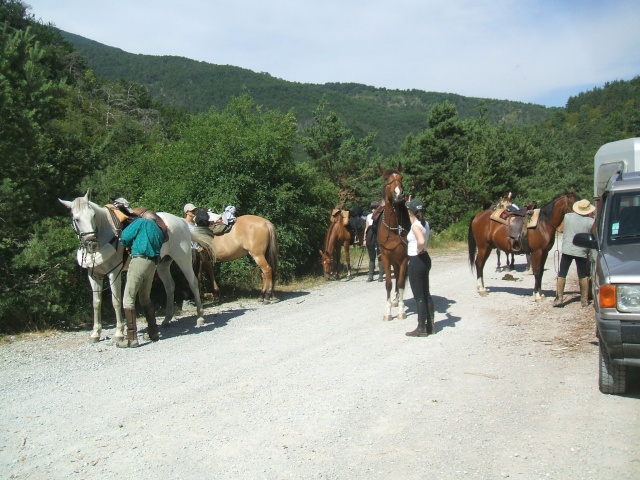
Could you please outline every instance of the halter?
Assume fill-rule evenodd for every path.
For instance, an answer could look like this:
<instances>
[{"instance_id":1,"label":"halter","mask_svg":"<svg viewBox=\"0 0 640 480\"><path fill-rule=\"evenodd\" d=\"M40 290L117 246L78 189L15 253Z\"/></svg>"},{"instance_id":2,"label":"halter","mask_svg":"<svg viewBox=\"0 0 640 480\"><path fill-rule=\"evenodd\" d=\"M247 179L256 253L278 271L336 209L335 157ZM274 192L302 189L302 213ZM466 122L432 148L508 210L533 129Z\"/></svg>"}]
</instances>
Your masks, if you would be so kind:
<instances>
[{"instance_id":1,"label":"halter","mask_svg":"<svg viewBox=\"0 0 640 480\"><path fill-rule=\"evenodd\" d=\"M397 221L397 227L392 227L386 223L384 212L381 216L381 220L383 224L388 230L387 234L387 238L382 244L386 243L389 238L391 231L396 232L399 237L401 242L406 245L408 241L402 236L405 231L401 224L401 221ZM384 183L385 190L386 188L394 183L398 183L402 186L402 180L395 177L402 174L398 173L392 173L389 177L388 181ZM396 212L395 204L388 199L385 191L385 210L387 202L391 207L392 214L398 219L399 216L397 210Z\"/></svg>"}]
</instances>

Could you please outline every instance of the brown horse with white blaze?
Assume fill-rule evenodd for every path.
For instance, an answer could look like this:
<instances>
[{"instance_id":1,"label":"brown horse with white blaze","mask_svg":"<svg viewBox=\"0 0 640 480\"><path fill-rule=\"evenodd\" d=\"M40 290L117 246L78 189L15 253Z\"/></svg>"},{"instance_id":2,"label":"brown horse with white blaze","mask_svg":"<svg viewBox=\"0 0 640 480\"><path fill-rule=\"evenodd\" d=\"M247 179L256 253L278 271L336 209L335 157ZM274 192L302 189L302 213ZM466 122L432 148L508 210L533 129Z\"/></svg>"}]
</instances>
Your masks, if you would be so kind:
<instances>
[{"instance_id":1,"label":"brown horse with white blaze","mask_svg":"<svg viewBox=\"0 0 640 480\"><path fill-rule=\"evenodd\" d=\"M542 279L545 264L548 254L554 243L554 235L564 219L564 215L570 212L574 202L578 201L577 197L572 191L557 196L542 208L535 228L528 228L526 234L521 243L523 246L521 250L514 251L509 235L509 226L490 219L493 209L486 210L474 216L471 220L468 233L468 242L469 260L472 271L475 265L477 280L477 290L483 296L487 295L488 291L484 286L483 269L492 249L497 248L508 253L531 253L531 266L535 280L534 295L536 302L545 298L541 291Z\"/></svg>"},{"instance_id":2,"label":"brown horse with white blaze","mask_svg":"<svg viewBox=\"0 0 640 480\"><path fill-rule=\"evenodd\" d=\"M378 166L383 179L384 187L383 193L384 201L384 211L377 220L376 225L377 239L385 272L385 284L387 295L386 309L383 320L389 320L393 318L391 312L392 306L398 306L397 319L406 319L403 300L408 262L407 241L407 235L411 227L408 211L405 204L406 200L402 183L401 164L399 163L397 169L390 169L386 170ZM392 267L396 281L396 298L392 303L391 296L392 283L391 273Z\"/></svg>"}]
</instances>

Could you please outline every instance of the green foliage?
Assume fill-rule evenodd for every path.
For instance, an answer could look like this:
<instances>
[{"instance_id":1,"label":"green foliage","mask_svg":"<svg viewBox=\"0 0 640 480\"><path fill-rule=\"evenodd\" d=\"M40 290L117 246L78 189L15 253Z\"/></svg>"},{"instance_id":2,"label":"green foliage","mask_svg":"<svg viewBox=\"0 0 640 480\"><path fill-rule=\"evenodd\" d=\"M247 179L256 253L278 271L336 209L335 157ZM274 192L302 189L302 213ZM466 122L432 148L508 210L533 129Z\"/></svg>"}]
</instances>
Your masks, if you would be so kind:
<instances>
[{"instance_id":1,"label":"green foliage","mask_svg":"<svg viewBox=\"0 0 640 480\"><path fill-rule=\"evenodd\" d=\"M91 317L91 291L87 287L86 274L68 254L77 248L77 240L73 231L69 228L68 219L53 218L44 220L37 224L26 246L14 257L10 274L11 284L7 284L0 299L0 331L9 333L53 327L58 328L68 328Z\"/></svg>"},{"instance_id":2,"label":"green foliage","mask_svg":"<svg viewBox=\"0 0 640 480\"><path fill-rule=\"evenodd\" d=\"M314 113L314 123L305 128L301 137L300 142L312 165L322 177L326 178L337 187L340 193L340 200L338 204L342 208L345 204L361 202L363 196L369 193L363 180L367 178L366 172L370 171L369 152L375 136L370 134L361 139L355 138L351 131L345 127L334 111L326 112L329 104L324 97Z\"/></svg>"}]
</instances>

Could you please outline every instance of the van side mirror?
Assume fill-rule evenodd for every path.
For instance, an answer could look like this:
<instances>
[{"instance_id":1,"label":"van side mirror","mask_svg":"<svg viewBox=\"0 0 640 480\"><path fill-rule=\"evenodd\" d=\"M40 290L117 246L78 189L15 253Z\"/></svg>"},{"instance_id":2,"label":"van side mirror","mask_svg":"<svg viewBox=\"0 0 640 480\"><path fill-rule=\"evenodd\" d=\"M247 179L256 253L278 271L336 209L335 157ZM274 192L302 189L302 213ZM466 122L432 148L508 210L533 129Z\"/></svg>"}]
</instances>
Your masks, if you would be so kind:
<instances>
[{"instance_id":1,"label":"van side mirror","mask_svg":"<svg viewBox=\"0 0 640 480\"><path fill-rule=\"evenodd\" d=\"M579 233L574 236L573 240L573 244L582 248L597 249L597 241L593 234L589 233Z\"/></svg>"}]
</instances>

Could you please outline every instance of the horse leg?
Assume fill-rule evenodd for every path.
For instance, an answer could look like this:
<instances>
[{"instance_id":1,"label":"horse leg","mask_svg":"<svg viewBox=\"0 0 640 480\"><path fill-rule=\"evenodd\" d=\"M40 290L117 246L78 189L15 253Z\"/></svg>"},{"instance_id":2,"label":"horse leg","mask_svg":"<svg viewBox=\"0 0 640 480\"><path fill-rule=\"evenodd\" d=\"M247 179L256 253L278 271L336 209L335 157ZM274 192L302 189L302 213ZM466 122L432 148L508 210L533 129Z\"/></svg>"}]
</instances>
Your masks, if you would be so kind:
<instances>
[{"instance_id":1,"label":"horse leg","mask_svg":"<svg viewBox=\"0 0 640 480\"><path fill-rule=\"evenodd\" d=\"M116 318L116 329L113 337L116 342L124 340L124 328L122 318L122 307L121 270L116 272L111 272L108 277L111 287L112 304L113 306Z\"/></svg>"},{"instance_id":2,"label":"horse leg","mask_svg":"<svg viewBox=\"0 0 640 480\"><path fill-rule=\"evenodd\" d=\"M208 275L212 285L212 295L215 296L218 291L217 285L216 285L214 277L212 264L209 258L207 257L203 262L204 268L206 269L207 275ZM200 279L198 279L199 283L200 285Z\"/></svg>"},{"instance_id":3,"label":"horse leg","mask_svg":"<svg viewBox=\"0 0 640 480\"><path fill-rule=\"evenodd\" d=\"M496 272L500 272L501 270L501 263L500 256L501 258L500 250L496 248L497 262ZM508 254L507 256L507 261L508 259Z\"/></svg>"},{"instance_id":4,"label":"horse leg","mask_svg":"<svg viewBox=\"0 0 640 480\"><path fill-rule=\"evenodd\" d=\"M165 312L165 316L161 324L161 326L165 327L169 325L174 315L174 303L175 285L170 272L170 266L172 262L171 258L165 257L160 263L157 268L157 273L164 286L167 299L167 302Z\"/></svg>"},{"instance_id":5,"label":"horse leg","mask_svg":"<svg viewBox=\"0 0 640 480\"><path fill-rule=\"evenodd\" d=\"M399 272L400 273L396 272L396 286L398 298L398 309L399 307L397 318L400 319L406 319L407 317L406 313L404 309L404 295L406 276L406 272L408 263L408 259L406 257L403 262L399 266Z\"/></svg>"},{"instance_id":6,"label":"horse leg","mask_svg":"<svg viewBox=\"0 0 640 480\"><path fill-rule=\"evenodd\" d=\"M383 256L383 262L385 273L386 302L386 309L383 318L384 321L389 321L393 318L391 314L392 305L391 296L392 283L391 278L391 266L389 261Z\"/></svg>"},{"instance_id":7,"label":"horse leg","mask_svg":"<svg viewBox=\"0 0 640 480\"><path fill-rule=\"evenodd\" d=\"M345 258L346 265L347 269L347 280L350 280L351 278L350 256L350 247L348 242L344 244Z\"/></svg>"},{"instance_id":8,"label":"horse leg","mask_svg":"<svg viewBox=\"0 0 640 480\"><path fill-rule=\"evenodd\" d=\"M478 293L482 296L486 296L488 292L484 285L483 274L483 270L486 262L491 252L491 247L478 247L478 251L475 263L477 279L477 289Z\"/></svg>"},{"instance_id":9,"label":"horse leg","mask_svg":"<svg viewBox=\"0 0 640 480\"><path fill-rule=\"evenodd\" d=\"M102 329L101 318L102 295L103 285L103 277L96 279L89 274L88 277L92 292L93 318L94 322L92 331L89 339L91 343L96 343L100 341Z\"/></svg>"},{"instance_id":10,"label":"horse leg","mask_svg":"<svg viewBox=\"0 0 640 480\"><path fill-rule=\"evenodd\" d=\"M181 270L185 277L194 296L197 313L197 320L196 327L204 326L205 320L203 316L203 311L198 282L188 257L182 257L173 259ZM167 263L166 271L168 272L168 279L173 289L175 289L173 280L170 274L170 268L171 259ZM171 312L173 315L173 292L171 295ZM169 302L169 290L167 290L165 285L165 289L167 292L167 302ZM166 262L162 261L161 266Z\"/></svg>"},{"instance_id":11,"label":"horse leg","mask_svg":"<svg viewBox=\"0 0 640 480\"><path fill-rule=\"evenodd\" d=\"M262 278L263 282L262 287L260 300L266 303L270 302L272 297L273 283L272 277L273 271L271 267L266 259L263 255L257 255L252 257L261 270L262 274Z\"/></svg>"},{"instance_id":12,"label":"horse leg","mask_svg":"<svg viewBox=\"0 0 640 480\"><path fill-rule=\"evenodd\" d=\"M535 280L534 289L533 295L536 302L540 302L544 300L545 296L542 292L542 281L544 266L545 265L548 252L537 250L532 253L532 258L533 272Z\"/></svg>"},{"instance_id":13,"label":"horse leg","mask_svg":"<svg viewBox=\"0 0 640 480\"><path fill-rule=\"evenodd\" d=\"M531 275L533 274L532 267L532 257L530 253L529 252L526 256L527 267L525 271L525 272L522 273L525 275Z\"/></svg>"}]
</instances>

